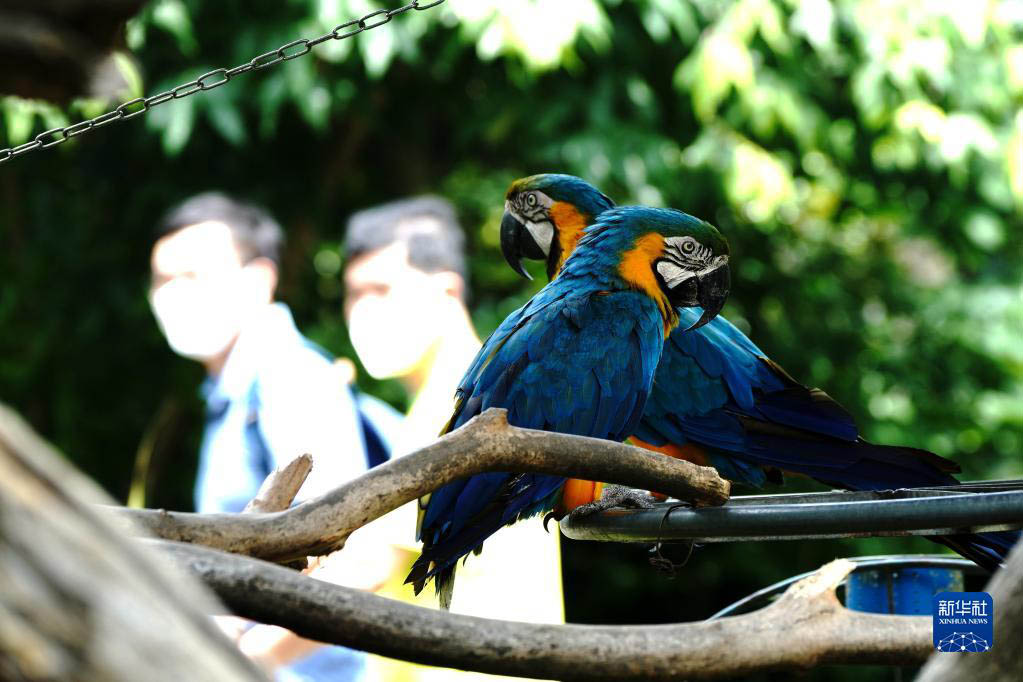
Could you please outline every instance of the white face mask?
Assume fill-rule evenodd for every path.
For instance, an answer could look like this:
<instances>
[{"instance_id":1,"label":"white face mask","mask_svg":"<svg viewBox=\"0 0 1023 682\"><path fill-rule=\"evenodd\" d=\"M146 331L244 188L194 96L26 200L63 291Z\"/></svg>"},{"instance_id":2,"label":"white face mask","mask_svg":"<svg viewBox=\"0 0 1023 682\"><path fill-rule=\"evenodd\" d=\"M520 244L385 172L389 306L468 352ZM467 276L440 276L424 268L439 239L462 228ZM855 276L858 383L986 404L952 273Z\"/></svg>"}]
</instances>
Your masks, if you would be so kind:
<instances>
[{"instance_id":1,"label":"white face mask","mask_svg":"<svg viewBox=\"0 0 1023 682\"><path fill-rule=\"evenodd\" d=\"M244 323L258 306L258 300L245 285L244 271L238 271L217 279L198 279L179 277L164 284L150 294L150 304L159 326L173 351L182 356L200 361L214 358L224 352L237 337Z\"/></svg>"},{"instance_id":2,"label":"white face mask","mask_svg":"<svg viewBox=\"0 0 1023 682\"><path fill-rule=\"evenodd\" d=\"M348 320L349 335L360 360L370 375L378 379L397 377L408 375L422 362L433 345L437 335L437 327L441 320L437 316L437 307L424 300L422 293L403 294L398 290L392 289L386 296L367 296L357 301L349 311Z\"/></svg>"}]
</instances>

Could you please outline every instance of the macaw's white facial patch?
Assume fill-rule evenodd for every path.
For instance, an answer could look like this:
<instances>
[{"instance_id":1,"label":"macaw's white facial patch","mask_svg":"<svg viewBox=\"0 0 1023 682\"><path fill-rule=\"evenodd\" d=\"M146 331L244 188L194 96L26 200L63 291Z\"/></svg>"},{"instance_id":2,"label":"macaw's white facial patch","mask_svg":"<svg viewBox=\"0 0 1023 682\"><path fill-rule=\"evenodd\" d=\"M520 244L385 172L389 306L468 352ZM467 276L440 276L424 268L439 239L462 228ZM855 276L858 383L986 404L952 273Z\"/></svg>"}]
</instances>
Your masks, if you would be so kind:
<instances>
[{"instance_id":1,"label":"macaw's white facial patch","mask_svg":"<svg viewBox=\"0 0 1023 682\"><path fill-rule=\"evenodd\" d=\"M721 255L713 258L708 261L704 268L702 268L699 274L703 275L716 270L722 266L727 265L729 261L729 257L726 255Z\"/></svg>"},{"instance_id":2,"label":"macaw's white facial patch","mask_svg":"<svg viewBox=\"0 0 1023 682\"><path fill-rule=\"evenodd\" d=\"M539 222L527 221L524 224L536 243L545 255L549 255L554 234L554 229L553 224L548 220L544 220Z\"/></svg>"},{"instance_id":3,"label":"macaw's white facial patch","mask_svg":"<svg viewBox=\"0 0 1023 682\"><path fill-rule=\"evenodd\" d=\"M663 279L666 285L669 289L673 289L684 280L695 276L694 272L683 267L674 262L667 260L659 260L656 265L657 270Z\"/></svg>"},{"instance_id":4,"label":"macaw's white facial patch","mask_svg":"<svg viewBox=\"0 0 1023 682\"><path fill-rule=\"evenodd\" d=\"M506 201L505 210L524 226L545 256L549 255L554 236L554 226L549 217L549 208L554 201L541 192L531 191L519 195L512 201Z\"/></svg>"}]
</instances>

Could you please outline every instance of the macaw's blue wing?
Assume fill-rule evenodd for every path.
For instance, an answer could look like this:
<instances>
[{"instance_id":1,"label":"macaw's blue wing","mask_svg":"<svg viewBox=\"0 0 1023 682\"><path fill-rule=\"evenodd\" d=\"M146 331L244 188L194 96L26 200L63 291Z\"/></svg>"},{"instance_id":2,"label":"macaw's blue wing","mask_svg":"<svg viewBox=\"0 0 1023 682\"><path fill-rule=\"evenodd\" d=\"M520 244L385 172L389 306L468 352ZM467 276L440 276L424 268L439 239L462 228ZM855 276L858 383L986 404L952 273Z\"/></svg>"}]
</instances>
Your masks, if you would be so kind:
<instances>
[{"instance_id":1,"label":"macaw's blue wing","mask_svg":"<svg viewBox=\"0 0 1023 682\"><path fill-rule=\"evenodd\" d=\"M663 344L663 322L654 302L642 293L627 291L567 295L550 286L509 317L486 342L457 389L455 413L445 431L455 429L489 407L507 408L510 425L622 441L636 426L643 410ZM536 474L488 473L450 483L420 501L419 537L425 545L406 582L412 582L418 592L429 578L436 576L439 592L450 576L457 559L473 551L503 525L554 508L565 478Z\"/></svg>"},{"instance_id":2,"label":"macaw's blue wing","mask_svg":"<svg viewBox=\"0 0 1023 682\"><path fill-rule=\"evenodd\" d=\"M633 436L654 446L699 444L711 463L729 478L752 485L761 485L772 471L800 473L839 487L862 490L957 483L950 473L959 470L955 463L915 448L873 445L860 439L853 417L825 393L797 383L732 324L720 316L698 329L686 333L685 326L699 317L699 309L682 309L680 327L668 338L643 419Z\"/></svg>"},{"instance_id":3,"label":"macaw's blue wing","mask_svg":"<svg viewBox=\"0 0 1023 682\"><path fill-rule=\"evenodd\" d=\"M683 331L701 315L699 309L681 309L681 324L666 342L644 416L633 435L638 440L662 449L690 444L698 446L706 461L732 480L758 486L781 472L800 473L832 486L854 490L874 490L958 484L951 474L960 470L955 463L924 450L909 447L876 445L861 439L852 416L824 392L797 383L732 324L720 315L705 326L690 332ZM988 568L994 568L1018 537L1019 533L987 533L935 539Z\"/></svg>"}]
</instances>

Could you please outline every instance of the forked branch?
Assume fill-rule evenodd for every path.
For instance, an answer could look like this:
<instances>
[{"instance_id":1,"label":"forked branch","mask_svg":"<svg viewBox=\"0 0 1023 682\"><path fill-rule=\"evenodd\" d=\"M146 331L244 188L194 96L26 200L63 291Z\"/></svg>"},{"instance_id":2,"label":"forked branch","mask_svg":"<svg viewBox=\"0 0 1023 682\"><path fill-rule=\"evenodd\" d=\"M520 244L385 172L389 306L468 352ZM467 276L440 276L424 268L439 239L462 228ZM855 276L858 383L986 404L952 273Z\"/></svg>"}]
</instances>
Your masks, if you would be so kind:
<instances>
[{"instance_id":1,"label":"forked branch","mask_svg":"<svg viewBox=\"0 0 1023 682\"><path fill-rule=\"evenodd\" d=\"M195 514L110 507L110 513L143 531L163 539L192 543L278 562L338 550L352 532L376 518L451 481L487 471L533 472L605 481L659 492L700 505L720 505L727 501L730 487L713 468L703 467L627 445L604 440L512 427L507 422L505 409L489 409L460 428L412 454L384 464L326 494L284 512L261 514Z\"/></svg>"}]
</instances>

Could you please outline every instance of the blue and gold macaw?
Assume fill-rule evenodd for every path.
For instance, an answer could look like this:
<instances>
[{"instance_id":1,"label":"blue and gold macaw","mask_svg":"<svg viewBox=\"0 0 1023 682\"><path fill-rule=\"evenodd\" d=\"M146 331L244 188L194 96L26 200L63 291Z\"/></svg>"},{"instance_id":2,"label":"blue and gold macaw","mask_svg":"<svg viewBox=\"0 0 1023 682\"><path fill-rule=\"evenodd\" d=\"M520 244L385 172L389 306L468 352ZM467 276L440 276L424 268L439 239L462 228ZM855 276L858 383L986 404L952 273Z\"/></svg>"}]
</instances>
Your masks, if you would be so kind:
<instances>
[{"instance_id":1,"label":"blue and gold macaw","mask_svg":"<svg viewBox=\"0 0 1023 682\"><path fill-rule=\"evenodd\" d=\"M801 385L718 312L720 307L704 311L714 317L703 327L700 308L679 309L680 323L667 338L644 414L629 434L636 445L713 467L728 479L760 487L768 479L780 482L782 471L805 475L835 487L853 490L873 490L958 484L952 473L960 471L957 464L922 449L876 445L863 440L851 415L823 391ZM521 264L522 257L546 261L548 277L556 282L586 227L615 206L611 199L578 177L546 173L521 179L508 189L501 227L501 249L514 270L528 277ZM993 571L1020 534L1016 533L987 533L940 538L940 542ZM562 513L600 496L600 484L570 480L562 497ZM670 277L670 265L657 266L660 275Z\"/></svg>"},{"instance_id":2,"label":"blue and gold macaw","mask_svg":"<svg viewBox=\"0 0 1023 682\"><path fill-rule=\"evenodd\" d=\"M679 311L691 306L719 311L729 291L728 245L714 226L679 211L638 207L625 207L603 212L564 263L559 276L507 318L486 341L457 388L454 414L442 433L455 429L490 407L505 407L510 425L620 441L633 432L645 407L666 336L679 324ZM421 499L417 535L424 546L407 579L418 592L433 577L443 606L449 604L457 559L479 549L485 539L505 525L552 509L558 503L565 478L538 474L489 473L454 482Z\"/></svg>"}]
</instances>

